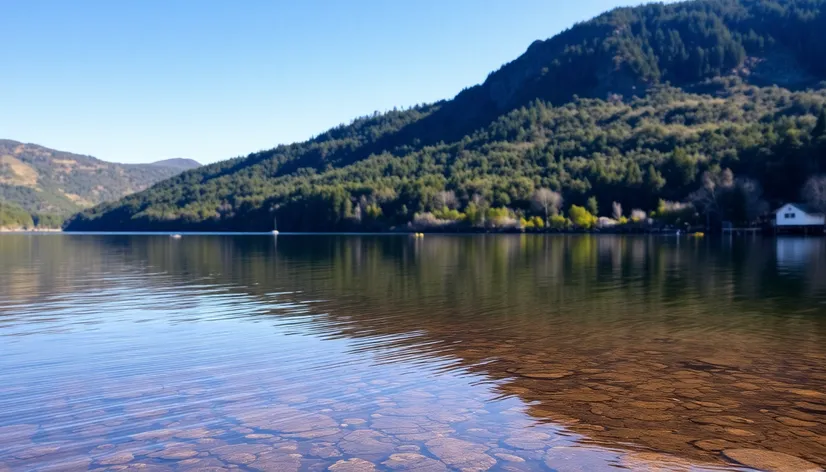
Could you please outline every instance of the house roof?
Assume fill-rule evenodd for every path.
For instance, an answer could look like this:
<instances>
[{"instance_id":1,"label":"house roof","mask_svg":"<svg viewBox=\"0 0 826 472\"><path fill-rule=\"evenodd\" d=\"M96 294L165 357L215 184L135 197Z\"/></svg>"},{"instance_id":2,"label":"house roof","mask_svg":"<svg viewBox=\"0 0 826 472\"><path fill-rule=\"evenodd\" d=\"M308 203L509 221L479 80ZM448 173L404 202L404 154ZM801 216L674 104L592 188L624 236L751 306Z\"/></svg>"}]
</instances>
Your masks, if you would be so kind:
<instances>
[{"instance_id":1,"label":"house roof","mask_svg":"<svg viewBox=\"0 0 826 472\"><path fill-rule=\"evenodd\" d=\"M822 214L820 212L808 204L800 203L789 202L779 208L774 212L777 213L781 209L787 205L791 205L804 212L808 214Z\"/></svg>"}]
</instances>

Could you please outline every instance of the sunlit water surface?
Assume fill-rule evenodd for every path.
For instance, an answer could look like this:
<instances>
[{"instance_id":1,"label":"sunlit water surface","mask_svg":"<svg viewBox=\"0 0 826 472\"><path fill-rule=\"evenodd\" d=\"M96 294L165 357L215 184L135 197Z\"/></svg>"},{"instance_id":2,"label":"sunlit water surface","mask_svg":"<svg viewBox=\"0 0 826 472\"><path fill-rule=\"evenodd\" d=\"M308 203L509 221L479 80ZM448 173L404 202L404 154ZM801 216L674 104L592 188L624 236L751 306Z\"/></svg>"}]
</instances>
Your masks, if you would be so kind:
<instances>
[{"instance_id":1,"label":"sunlit water surface","mask_svg":"<svg viewBox=\"0 0 826 472\"><path fill-rule=\"evenodd\" d=\"M358 470L748 470L742 464L774 470L817 470L826 460L826 241L819 239L751 239L715 240L600 236L428 236L421 240L398 236L213 236L39 235L1 235L0 240L0 471L13 470Z\"/></svg>"}]
</instances>

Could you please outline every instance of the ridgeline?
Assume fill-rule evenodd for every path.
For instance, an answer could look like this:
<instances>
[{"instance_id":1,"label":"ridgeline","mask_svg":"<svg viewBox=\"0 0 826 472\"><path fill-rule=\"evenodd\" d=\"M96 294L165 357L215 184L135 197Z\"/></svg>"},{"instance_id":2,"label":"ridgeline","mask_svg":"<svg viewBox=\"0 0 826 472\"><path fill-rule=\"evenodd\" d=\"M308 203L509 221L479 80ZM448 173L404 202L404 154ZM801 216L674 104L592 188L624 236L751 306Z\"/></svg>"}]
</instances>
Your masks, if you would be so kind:
<instances>
[{"instance_id":1,"label":"ridgeline","mask_svg":"<svg viewBox=\"0 0 826 472\"><path fill-rule=\"evenodd\" d=\"M149 164L122 164L107 162L88 156L59 151L32 144L0 139L0 228L30 229L35 227L46 228L58 228L63 224L63 219L83 209L145 189L151 185L188 169L200 166L197 162L186 159L172 159Z\"/></svg>"},{"instance_id":2,"label":"ridgeline","mask_svg":"<svg viewBox=\"0 0 826 472\"><path fill-rule=\"evenodd\" d=\"M595 226L597 215L610 216L615 224L655 213L665 221L682 224L709 219L749 223L777 202L799 200L806 182L826 171L826 64L826 0L697 0L688 2L617 9L580 24L548 40L534 42L523 55L489 75L482 84L464 90L451 100L362 117L308 140L190 170L133 195L82 211L66 223L66 230L270 231L276 216L280 231L365 231L420 228L580 227Z\"/></svg>"}]
</instances>

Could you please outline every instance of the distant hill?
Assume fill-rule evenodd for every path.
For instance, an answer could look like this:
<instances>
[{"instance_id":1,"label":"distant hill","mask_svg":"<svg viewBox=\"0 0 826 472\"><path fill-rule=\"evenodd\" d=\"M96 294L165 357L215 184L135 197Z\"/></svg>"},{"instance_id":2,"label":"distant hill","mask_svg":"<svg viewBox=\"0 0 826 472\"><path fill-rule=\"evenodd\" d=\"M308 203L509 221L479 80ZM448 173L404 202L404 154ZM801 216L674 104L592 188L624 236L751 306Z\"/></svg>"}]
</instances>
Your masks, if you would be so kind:
<instances>
[{"instance_id":1,"label":"distant hill","mask_svg":"<svg viewBox=\"0 0 826 472\"><path fill-rule=\"evenodd\" d=\"M168 168L180 169L181 171L186 170L193 169L201 166L201 164L193 159L179 158L172 158L149 163L153 166L158 166Z\"/></svg>"},{"instance_id":2,"label":"distant hill","mask_svg":"<svg viewBox=\"0 0 826 472\"><path fill-rule=\"evenodd\" d=\"M52 215L67 216L78 211L107 201L116 200L126 195L143 190L155 183L181 172L199 166L197 162L187 159L172 159L149 164L120 164L103 161L93 157L54 150L34 144L26 144L10 140L0 140L0 201L7 203L6 208L19 207L33 215Z\"/></svg>"},{"instance_id":3,"label":"distant hill","mask_svg":"<svg viewBox=\"0 0 826 472\"><path fill-rule=\"evenodd\" d=\"M382 230L417 220L484 226L494 221L547 216L533 201L537 189L546 188L561 193L567 207L578 204L605 216L638 208L647 211L661 209L660 200L685 201L703 186L720 188L703 207L717 220L753 220L753 202L797 200L806 178L826 171L826 40L826 0L698 0L615 9L546 40L535 41L524 54L450 100L364 117L322 133L313 139L190 170L134 195L84 211L69 222L66 229L269 230L275 215L281 231Z\"/></svg>"}]
</instances>

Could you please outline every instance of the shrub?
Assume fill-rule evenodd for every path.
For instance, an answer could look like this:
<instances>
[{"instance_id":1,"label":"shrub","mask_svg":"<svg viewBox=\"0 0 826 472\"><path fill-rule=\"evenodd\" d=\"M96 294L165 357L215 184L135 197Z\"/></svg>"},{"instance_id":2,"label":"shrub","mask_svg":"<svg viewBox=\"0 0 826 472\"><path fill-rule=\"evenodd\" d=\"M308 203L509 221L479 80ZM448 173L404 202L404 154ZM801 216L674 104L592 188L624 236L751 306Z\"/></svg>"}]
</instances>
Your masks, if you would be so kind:
<instances>
[{"instance_id":1,"label":"shrub","mask_svg":"<svg viewBox=\"0 0 826 472\"><path fill-rule=\"evenodd\" d=\"M561 215L554 215L549 218L548 227L554 229L559 230L563 230L569 228L571 224L570 220Z\"/></svg>"},{"instance_id":2,"label":"shrub","mask_svg":"<svg viewBox=\"0 0 826 472\"><path fill-rule=\"evenodd\" d=\"M583 207L576 205L572 205L569 210L569 216L573 224L578 227L584 229L590 229L597 223L597 218Z\"/></svg>"}]
</instances>

